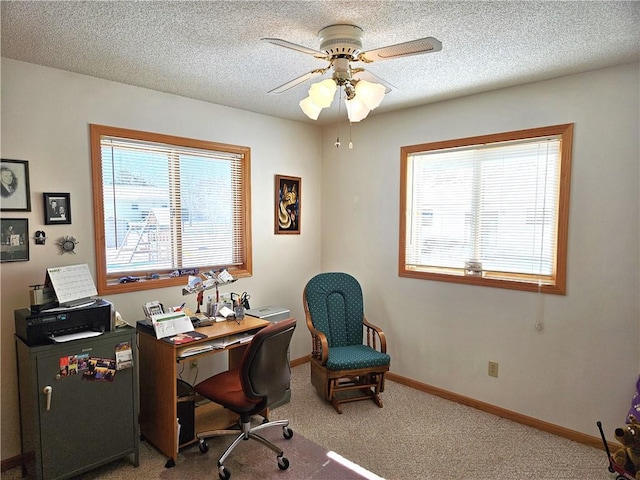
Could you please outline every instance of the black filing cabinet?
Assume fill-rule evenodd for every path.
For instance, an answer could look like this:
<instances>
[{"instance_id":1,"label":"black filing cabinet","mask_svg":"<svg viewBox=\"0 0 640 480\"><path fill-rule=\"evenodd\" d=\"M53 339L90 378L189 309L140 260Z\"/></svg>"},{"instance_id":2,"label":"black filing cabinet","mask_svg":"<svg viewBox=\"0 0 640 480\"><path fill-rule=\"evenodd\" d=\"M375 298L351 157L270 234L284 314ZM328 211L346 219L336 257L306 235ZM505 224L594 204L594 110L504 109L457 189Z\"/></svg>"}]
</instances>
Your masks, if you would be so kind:
<instances>
[{"instance_id":1,"label":"black filing cabinet","mask_svg":"<svg viewBox=\"0 0 640 480\"><path fill-rule=\"evenodd\" d=\"M135 328L125 327L95 337L41 346L27 346L19 337L15 336L18 368L23 477L41 480L66 479L131 454L133 466L138 466L139 458L137 356ZM124 361L128 355L133 361Z\"/></svg>"}]
</instances>

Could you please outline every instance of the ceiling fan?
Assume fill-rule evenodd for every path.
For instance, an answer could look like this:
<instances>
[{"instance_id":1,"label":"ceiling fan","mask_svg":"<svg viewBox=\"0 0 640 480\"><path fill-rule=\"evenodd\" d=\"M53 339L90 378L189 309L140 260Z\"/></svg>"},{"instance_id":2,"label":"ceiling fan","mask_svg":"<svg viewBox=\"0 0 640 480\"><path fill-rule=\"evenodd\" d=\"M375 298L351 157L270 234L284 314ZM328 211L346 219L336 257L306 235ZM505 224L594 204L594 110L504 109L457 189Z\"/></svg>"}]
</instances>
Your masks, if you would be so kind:
<instances>
[{"instance_id":1,"label":"ceiling fan","mask_svg":"<svg viewBox=\"0 0 640 480\"><path fill-rule=\"evenodd\" d=\"M276 38L262 38L263 41L304 53L329 62L326 67L312 70L269 91L270 94L281 94L301 84L332 70L331 78L312 85L309 91L309 96L300 102L301 108L309 118L317 119L321 110L331 104L337 87L344 89L348 116L351 123L364 119L370 111L379 105L385 95L395 87L388 82L361 67L353 67L352 63L360 62L364 64L385 60L440 51L442 47L441 42L431 36L367 51L363 51L363 30L358 26L346 24L337 24L324 27L318 34L320 41L320 50L316 50Z\"/></svg>"}]
</instances>

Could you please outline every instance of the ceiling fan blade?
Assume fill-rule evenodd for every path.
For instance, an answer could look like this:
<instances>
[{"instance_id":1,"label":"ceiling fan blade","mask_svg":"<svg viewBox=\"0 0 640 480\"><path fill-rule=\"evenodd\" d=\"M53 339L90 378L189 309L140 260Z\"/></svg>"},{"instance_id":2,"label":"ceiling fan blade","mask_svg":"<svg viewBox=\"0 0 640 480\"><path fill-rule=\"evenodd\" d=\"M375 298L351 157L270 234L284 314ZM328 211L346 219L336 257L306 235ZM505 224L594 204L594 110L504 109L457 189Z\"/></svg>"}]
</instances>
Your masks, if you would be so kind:
<instances>
[{"instance_id":1,"label":"ceiling fan blade","mask_svg":"<svg viewBox=\"0 0 640 480\"><path fill-rule=\"evenodd\" d=\"M321 75L326 72L327 69L318 69L307 73L284 84L269 91L268 94L280 94L293 88L307 81L316 76Z\"/></svg>"},{"instance_id":2,"label":"ceiling fan blade","mask_svg":"<svg viewBox=\"0 0 640 480\"><path fill-rule=\"evenodd\" d=\"M411 41L384 47L360 53L358 60L365 62L369 62L385 60L403 57L440 51L442 49L442 45L440 41L432 37L426 37Z\"/></svg>"},{"instance_id":3,"label":"ceiling fan blade","mask_svg":"<svg viewBox=\"0 0 640 480\"><path fill-rule=\"evenodd\" d=\"M328 59L328 55L324 52L319 51L296 44L290 42L282 39L274 38L262 38L261 41L269 43L287 48L303 53L313 56L320 59Z\"/></svg>"},{"instance_id":4,"label":"ceiling fan blade","mask_svg":"<svg viewBox=\"0 0 640 480\"><path fill-rule=\"evenodd\" d=\"M364 80L369 82L376 83L383 85L386 89L385 94L390 92L392 90L397 89L396 87L378 76L374 74L369 71L362 69L360 71L354 74L354 77L360 80Z\"/></svg>"}]
</instances>

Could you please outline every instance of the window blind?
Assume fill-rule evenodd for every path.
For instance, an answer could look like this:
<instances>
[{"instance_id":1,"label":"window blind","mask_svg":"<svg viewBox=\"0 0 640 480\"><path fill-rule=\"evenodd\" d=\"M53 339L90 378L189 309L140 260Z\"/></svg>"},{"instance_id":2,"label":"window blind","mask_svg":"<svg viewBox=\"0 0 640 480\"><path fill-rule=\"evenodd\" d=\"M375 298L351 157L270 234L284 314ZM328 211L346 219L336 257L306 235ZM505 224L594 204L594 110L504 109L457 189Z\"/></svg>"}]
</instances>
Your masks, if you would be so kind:
<instances>
[{"instance_id":1,"label":"window blind","mask_svg":"<svg viewBox=\"0 0 640 480\"><path fill-rule=\"evenodd\" d=\"M558 216L559 179L561 148L560 136L548 137L472 146L409 154L407 168L409 181L406 190L406 263L408 268L432 267L442 269L463 269L467 261L481 261L484 272L500 272L502 277L523 275L536 276L541 280L554 274Z\"/></svg>"},{"instance_id":2,"label":"window blind","mask_svg":"<svg viewBox=\"0 0 640 480\"><path fill-rule=\"evenodd\" d=\"M101 146L105 239L107 254L107 274L146 270L160 270L222 265L237 265L243 262L244 228L243 181L243 155L117 137L101 136Z\"/></svg>"}]
</instances>

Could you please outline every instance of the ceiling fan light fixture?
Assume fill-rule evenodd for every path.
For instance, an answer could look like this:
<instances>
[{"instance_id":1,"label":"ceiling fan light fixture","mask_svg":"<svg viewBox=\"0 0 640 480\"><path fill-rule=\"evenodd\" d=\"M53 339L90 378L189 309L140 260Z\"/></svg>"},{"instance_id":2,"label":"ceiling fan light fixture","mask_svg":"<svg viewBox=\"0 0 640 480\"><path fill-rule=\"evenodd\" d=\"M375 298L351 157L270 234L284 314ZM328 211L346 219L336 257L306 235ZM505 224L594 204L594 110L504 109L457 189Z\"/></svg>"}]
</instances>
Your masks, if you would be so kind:
<instances>
[{"instance_id":1,"label":"ceiling fan light fixture","mask_svg":"<svg viewBox=\"0 0 640 480\"><path fill-rule=\"evenodd\" d=\"M299 102L300 107L305 114L312 120L317 120L322 109L322 108L315 104L311 98L312 97L307 97Z\"/></svg>"},{"instance_id":2,"label":"ceiling fan light fixture","mask_svg":"<svg viewBox=\"0 0 640 480\"><path fill-rule=\"evenodd\" d=\"M309 97L315 105L321 108L326 108L330 106L333 101L337 87L336 82L332 79L327 79L311 85L309 89Z\"/></svg>"},{"instance_id":3,"label":"ceiling fan light fixture","mask_svg":"<svg viewBox=\"0 0 640 480\"><path fill-rule=\"evenodd\" d=\"M386 88L380 84L369 82L365 80L359 80L355 88L356 97L360 99L370 110L372 110L379 106L385 95Z\"/></svg>"},{"instance_id":4,"label":"ceiling fan light fixture","mask_svg":"<svg viewBox=\"0 0 640 480\"><path fill-rule=\"evenodd\" d=\"M365 118L366 118L370 111L366 104L357 96L350 100L345 100L345 103L349 120L351 123L359 122Z\"/></svg>"},{"instance_id":5,"label":"ceiling fan light fixture","mask_svg":"<svg viewBox=\"0 0 640 480\"><path fill-rule=\"evenodd\" d=\"M367 64L384 60L441 51L443 43L432 37L426 37L370 50L363 50L363 29L353 24L334 24L324 27L318 34L320 41L320 50L313 49L278 38L261 38L262 41L303 53L328 62L326 67L313 70L278 87L269 91L270 94L280 94L332 69L332 78L313 84L309 90L309 97L300 102L301 108L309 118L316 120L322 108L326 108L331 105L338 86L344 89L348 114L350 122L358 122L365 118L369 112L379 106L385 95L395 87L361 67L352 68L352 62L361 62ZM377 79L381 84L357 79L360 73L373 80Z\"/></svg>"}]
</instances>

